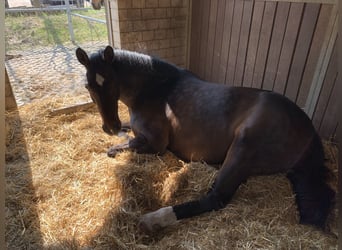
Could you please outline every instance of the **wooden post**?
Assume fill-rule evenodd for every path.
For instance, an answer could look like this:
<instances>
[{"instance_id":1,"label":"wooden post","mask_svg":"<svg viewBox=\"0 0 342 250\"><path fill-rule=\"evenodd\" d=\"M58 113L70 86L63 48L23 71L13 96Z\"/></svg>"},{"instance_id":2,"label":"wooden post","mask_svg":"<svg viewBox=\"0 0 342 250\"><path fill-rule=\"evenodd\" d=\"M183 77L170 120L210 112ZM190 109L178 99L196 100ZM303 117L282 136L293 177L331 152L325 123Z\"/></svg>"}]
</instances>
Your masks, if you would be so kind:
<instances>
[{"instance_id":1,"label":"wooden post","mask_svg":"<svg viewBox=\"0 0 342 250\"><path fill-rule=\"evenodd\" d=\"M6 246L5 239L5 228L3 225L5 225L5 165L5 123L5 102L3 96L5 88L3 79L5 78L5 42L4 35L2 35L0 39L0 96L1 94L0 103L0 161L0 205L1 209L0 216L0 225L2 225L0 230L0 246ZM5 7L2 3L0 6L0 34L5 34L4 24L5 20Z\"/></svg>"},{"instance_id":2,"label":"wooden post","mask_svg":"<svg viewBox=\"0 0 342 250\"><path fill-rule=\"evenodd\" d=\"M339 172L338 179L338 195L339 197L337 199L339 204L338 205L339 214L338 216L339 220L338 225L339 233L340 235L338 239L339 239L338 245L341 249L342 243L342 239L341 235L342 229L342 219L341 221L342 215L342 114L341 110L342 104L342 98L339 98L339 107L340 113L339 111L337 115L338 117L338 125L336 135L337 133L337 140L339 148L339 157L338 167L339 165L338 174ZM337 38L338 58L338 69L339 73L337 77L337 82L338 86L337 90L340 94L341 93L342 89L342 79L341 75L342 69L342 41L341 37L342 31L342 19L340 14L339 19L339 32L340 36ZM338 3L339 13L342 13L342 4Z\"/></svg>"},{"instance_id":3,"label":"wooden post","mask_svg":"<svg viewBox=\"0 0 342 250\"><path fill-rule=\"evenodd\" d=\"M112 21L113 23L111 12L112 6L112 2L111 4L110 0L106 0L104 1L104 5L106 16L106 23L107 27L108 41L109 45L113 46L111 47L115 46L114 42L113 33L113 27L112 29L113 24ZM119 48L118 46L117 48Z\"/></svg>"},{"instance_id":4,"label":"wooden post","mask_svg":"<svg viewBox=\"0 0 342 250\"><path fill-rule=\"evenodd\" d=\"M191 37L192 19L192 10L193 2L192 0L188 0L188 8L187 25L187 38L186 55L186 60L185 65L188 70L190 66L190 53L191 41Z\"/></svg>"},{"instance_id":5,"label":"wooden post","mask_svg":"<svg viewBox=\"0 0 342 250\"><path fill-rule=\"evenodd\" d=\"M120 32L119 17L118 0L105 0L106 17L107 23L107 27L109 44L114 47L120 49L121 47L121 37Z\"/></svg>"},{"instance_id":6,"label":"wooden post","mask_svg":"<svg viewBox=\"0 0 342 250\"><path fill-rule=\"evenodd\" d=\"M312 118L319 96L319 94L323 85L324 78L326 73L334 45L336 40L337 34L337 24L338 20L337 15L337 6L335 5L332 11L332 15L327 28L326 38L322 46L321 53L319 57L314 75L305 106L304 109L310 118Z\"/></svg>"},{"instance_id":7,"label":"wooden post","mask_svg":"<svg viewBox=\"0 0 342 250\"><path fill-rule=\"evenodd\" d=\"M13 94L12 87L11 87L7 71L5 68L5 106L6 110L13 110L17 109L17 104L15 98Z\"/></svg>"},{"instance_id":8,"label":"wooden post","mask_svg":"<svg viewBox=\"0 0 342 250\"><path fill-rule=\"evenodd\" d=\"M88 102L86 103L80 104L64 108L53 110L50 111L50 116L56 116L64 114L68 114L83 111L85 111L95 107L95 104L92 102Z\"/></svg>"}]
</instances>

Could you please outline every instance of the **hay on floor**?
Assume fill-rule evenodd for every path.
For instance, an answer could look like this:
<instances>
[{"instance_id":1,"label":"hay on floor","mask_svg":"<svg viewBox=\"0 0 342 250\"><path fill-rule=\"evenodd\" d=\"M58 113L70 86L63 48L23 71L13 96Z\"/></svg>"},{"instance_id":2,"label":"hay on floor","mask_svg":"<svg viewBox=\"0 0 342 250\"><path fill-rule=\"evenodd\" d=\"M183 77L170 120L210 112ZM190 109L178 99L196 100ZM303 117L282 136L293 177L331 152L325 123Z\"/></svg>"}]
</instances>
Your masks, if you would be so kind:
<instances>
[{"instance_id":1,"label":"hay on floor","mask_svg":"<svg viewBox=\"0 0 342 250\"><path fill-rule=\"evenodd\" d=\"M50 116L48 111L63 107L64 99L46 99L20 107L18 112L6 113L6 240L9 249L139 249L337 249L337 211L333 211L329 224L332 233L324 233L314 228L298 224L298 214L289 182L284 175L253 177L240 187L230 204L224 209L185 220L160 232L153 236L146 236L139 231L137 223L141 215L167 205L171 205L197 198L206 193L217 173L216 169L203 163L184 163L169 152L162 156L140 155L130 152L119 153L115 159L106 157L106 149L113 144L123 142L125 138L105 135L101 128L101 119L95 108L66 115ZM332 185L336 188L337 179L336 146L325 144L329 167L333 170ZM129 120L126 108L120 105L120 116L123 121Z\"/></svg>"}]
</instances>

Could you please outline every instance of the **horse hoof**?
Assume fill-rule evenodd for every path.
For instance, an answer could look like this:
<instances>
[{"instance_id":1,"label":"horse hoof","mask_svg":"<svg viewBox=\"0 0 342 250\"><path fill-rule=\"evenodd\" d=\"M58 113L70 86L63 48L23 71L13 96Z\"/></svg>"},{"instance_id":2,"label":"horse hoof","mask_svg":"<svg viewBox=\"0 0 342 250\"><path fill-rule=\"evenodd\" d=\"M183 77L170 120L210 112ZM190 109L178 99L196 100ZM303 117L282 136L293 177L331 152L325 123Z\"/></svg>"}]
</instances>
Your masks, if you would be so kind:
<instances>
[{"instance_id":1,"label":"horse hoof","mask_svg":"<svg viewBox=\"0 0 342 250\"><path fill-rule=\"evenodd\" d=\"M110 147L107 152L107 156L112 158L116 158L115 157L118 151L117 150L115 147Z\"/></svg>"},{"instance_id":2,"label":"horse hoof","mask_svg":"<svg viewBox=\"0 0 342 250\"><path fill-rule=\"evenodd\" d=\"M165 207L156 211L149 213L143 215L140 220L139 225L140 230L147 234L151 234L157 232L166 227L175 223L176 223L177 219L173 211L172 207Z\"/></svg>"},{"instance_id":3,"label":"horse hoof","mask_svg":"<svg viewBox=\"0 0 342 250\"><path fill-rule=\"evenodd\" d=\"M144 233L148 235L151 235L156 232L162 229L162 227L161 226L156 224L152 225L151 223L146 220L145 220L142 218L139 222L138 226L139 226L140 231L142 231Z\"/></svg>"}]
</instances>

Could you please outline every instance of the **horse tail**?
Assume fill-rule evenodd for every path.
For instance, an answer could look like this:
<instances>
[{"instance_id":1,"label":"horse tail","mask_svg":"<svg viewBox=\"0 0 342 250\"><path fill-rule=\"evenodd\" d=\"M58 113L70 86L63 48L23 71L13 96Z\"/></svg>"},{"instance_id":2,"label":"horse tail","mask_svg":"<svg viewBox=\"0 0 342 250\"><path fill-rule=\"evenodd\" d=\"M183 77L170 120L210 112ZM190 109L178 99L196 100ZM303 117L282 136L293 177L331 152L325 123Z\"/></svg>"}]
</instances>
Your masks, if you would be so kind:
<instances>
[{"instance_id":1,"label":"horse tail","mask_svg":"<svg viewBox=\"0 0 342 250\"><path fill-rule=\"evenodd\" d=\"M292 184L295 195L300 217L300 223L313 225L323 229L325 229L327 218L333 206L335 197L335 193L328 184L327 181L330 171L324 164L325 159L323 146L319 137L316 132L301 159L294 166L287 176Z\"/></svg>"}]
</instances>

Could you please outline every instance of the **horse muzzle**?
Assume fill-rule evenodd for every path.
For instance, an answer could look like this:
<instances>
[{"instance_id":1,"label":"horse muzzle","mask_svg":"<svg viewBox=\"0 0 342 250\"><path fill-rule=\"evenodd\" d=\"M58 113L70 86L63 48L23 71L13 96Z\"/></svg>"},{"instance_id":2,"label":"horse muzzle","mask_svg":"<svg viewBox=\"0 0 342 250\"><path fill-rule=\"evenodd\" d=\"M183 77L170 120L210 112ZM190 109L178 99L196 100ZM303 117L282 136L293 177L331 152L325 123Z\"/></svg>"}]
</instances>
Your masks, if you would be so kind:
<instances>
[{"instance_id":1,"label":"horse muzzle","mask_svg":"<svg viewBox=\"0 0 342 250\"><path fill-rule=\"evenodd\" d=\"M103 131L109 135L117 135L121 130L121 123L117 124L119 125L115 125L110 128L104 124L102 126Z\"/></svg>"}]
</instances>

